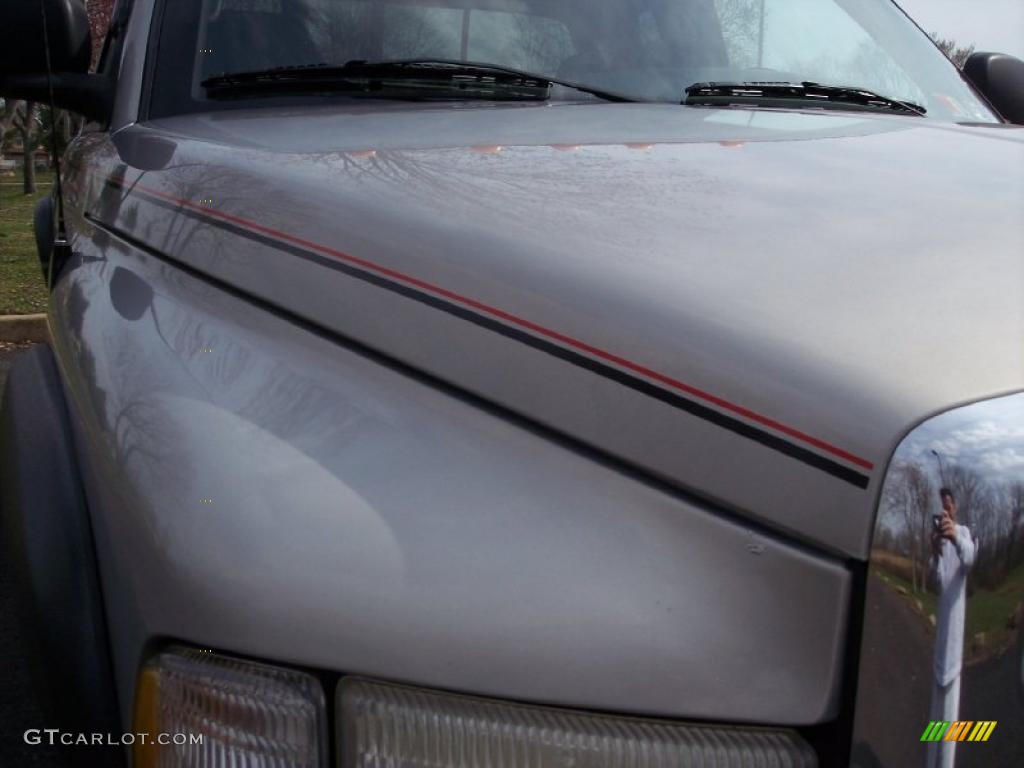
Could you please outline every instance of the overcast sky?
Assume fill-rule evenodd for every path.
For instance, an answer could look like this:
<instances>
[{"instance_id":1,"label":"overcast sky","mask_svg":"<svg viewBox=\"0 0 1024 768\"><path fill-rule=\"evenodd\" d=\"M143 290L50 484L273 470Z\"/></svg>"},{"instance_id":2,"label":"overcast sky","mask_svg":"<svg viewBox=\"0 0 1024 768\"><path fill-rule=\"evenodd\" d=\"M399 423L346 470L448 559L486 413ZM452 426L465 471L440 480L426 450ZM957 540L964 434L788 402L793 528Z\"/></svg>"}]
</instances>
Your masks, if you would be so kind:
<instances>
[{"instance_id":1,"label":"overcast sky","mask_svg":"<svg viewBox=\"0 0 1024 768\"><path fill-rule=\"evenodd\" d=\"M963 45L974 44L976 49L1006 53L1024 59L1024 0L895 0L928 33L936 32L942 37L951 38Z\"/></svg>"},{"instance_id":2,"label":"overcast sky","mask_svg":"<svg viewBox=\"0 0 1024 768\"><path fill-rule=\"evenodd\" d=\"M937 462L931 451L936 450L947 464L959 464L983 473L991 480L1006 481L1024 477L1024 395L1013 395L974 404L942 414L917 428L898 448L899 459L915 462L927 471L937 470Z\"/></svg>"}]
</instances>

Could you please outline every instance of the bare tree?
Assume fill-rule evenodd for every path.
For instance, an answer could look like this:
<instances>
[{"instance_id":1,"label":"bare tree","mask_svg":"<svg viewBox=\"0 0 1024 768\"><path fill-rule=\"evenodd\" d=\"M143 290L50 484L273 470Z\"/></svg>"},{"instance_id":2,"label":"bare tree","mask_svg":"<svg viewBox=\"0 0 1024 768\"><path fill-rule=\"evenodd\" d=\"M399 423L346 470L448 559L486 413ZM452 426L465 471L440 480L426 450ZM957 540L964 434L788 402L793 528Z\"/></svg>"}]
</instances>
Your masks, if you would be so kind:
<instances>
[{"instance_id":1,"label":"bare tree","mask_svg":"<svg viewBox=\"0 0 1024 768\"><path fill-rule=\"evenodd\" d=\"M884 503L888 508L897 512L902 526L902 534L898 538L902 543L902 548L910 560L912 586L915 591L924 591L927 561L929 550L929 522L935 499L935 491L928 476L918 465L911 463L896 464L884 491Z\"/></svg>"},{"instance_id":2,"label":"bare tree","mask_svg":"<svg viewBox=\"0 0 1024 768\"><path fill-rule=\"evenodd\" d=\"M56 165L58 159L63 156L64 152L71 140L71 136L78 133L80 119L63 109L51 110L49 106L41 106L38 111L37 120L39 127L36 141L50 154L51 166Z\"/></svg>"},{"instance_id":3,"label":"bare tree","mask_svg":"<svg viewBox=\"0 0 1024 768\"><path fill-rule=\"evenodd\" d=\"M938 34L933 32L930 36L937 46L958 68L962 69L968 58L975 50L974 44L964 46L960 45L952 39L942 38Z\"/></svg>"},{"instance_id":4,"label":"bare tree","mask_svg":"<svg viewBox=\"0 0 1024 768\"><path fill-rule=\"evenodd\" d=\"M1016 482L1009 488L1009 504L1011 512L1008 537L1007 554L1007 563L1008 567L1012 564L1020 544L1019 540L1024 532L1024 482Z\"/></svg>"},{"instance_id":5,"label":"bare tree","mask_svg":"<svg viewBox=\"0 0 1024 768\"><path fill-rule=\"evenodd\" d=\"M0 113L0 147L2 147L3 138L10 127L15 115L16 108L18 104L17 100L8 99L4 101L3 109Z\"/></svg>"},{"instance_id":6,"label":"bare tree","mask_svg":"<svg viewBox=\"0 0 1024 768\"><path fill-rule=\"evenodd\" d=\"M3 108L0 112L0 160L3 160L3 151L6 144L6 139L8 131L11 127L13 122L18 104L17 100L7 99L3 101Z\"/></svg>"},{"instance_id":7,"label":"bare tree","mask_svg":"<svg viewBox=\"0 0 1024 768\"><path fill-rule=\"evenodd\" d=\"M977 559L972 571L972 583L974 587L993 588L1002 582L1013 559L1015 542L1020 533L1024 515L1024 490L1019 483L996 484L986 475L970 467L954 465L945 472L945 483L954 493L957 503L959 523L967 526L978 548Z\"/></svg>"},{"instance_id":8,"label":"bare tree","mask_svg":"<svg viewBox=\"0 0 1024 768\"><path fill-rule=\"evenodd\" d=\"M32 102L18 102L11 124L18 133L22 142L23 162L23 192L27 195L36 193L35 162L34 153L39 141L40 129L37 106Z\"/></svg>"},{"instance_id":9,"label":"bare tree","mask_svg":"<svg viewBox=\"0 0 1024 768\"><path fill-rule=\"evenodd\" d=\"M985 513L988 507L987 503L988 489L983 476L973 469L959 464L947 465L942 481L954 494L957 506L957 522L971 527L975 537L985 528Z\"/></svg>"}]
</instances>

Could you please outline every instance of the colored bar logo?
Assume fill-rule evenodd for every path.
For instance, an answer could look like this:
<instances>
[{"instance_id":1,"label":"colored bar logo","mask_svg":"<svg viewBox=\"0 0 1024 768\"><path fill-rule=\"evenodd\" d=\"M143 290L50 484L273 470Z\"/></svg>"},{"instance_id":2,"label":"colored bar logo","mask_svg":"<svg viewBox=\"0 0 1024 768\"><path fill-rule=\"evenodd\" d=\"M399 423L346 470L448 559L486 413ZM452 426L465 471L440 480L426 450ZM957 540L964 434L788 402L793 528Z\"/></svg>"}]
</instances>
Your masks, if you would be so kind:
<instances>
[{"instance_id":1,"label":"colored bar logo","mask_svg":"<svg viewBox=\"0 0 1024 768\"><path fill-rule=\"evenodd\" d=\"M998 721L931 721L926 728L921 738L921 742L954 741L974 741L979 742L988 741Z\"/></svg>"}]
</instances>

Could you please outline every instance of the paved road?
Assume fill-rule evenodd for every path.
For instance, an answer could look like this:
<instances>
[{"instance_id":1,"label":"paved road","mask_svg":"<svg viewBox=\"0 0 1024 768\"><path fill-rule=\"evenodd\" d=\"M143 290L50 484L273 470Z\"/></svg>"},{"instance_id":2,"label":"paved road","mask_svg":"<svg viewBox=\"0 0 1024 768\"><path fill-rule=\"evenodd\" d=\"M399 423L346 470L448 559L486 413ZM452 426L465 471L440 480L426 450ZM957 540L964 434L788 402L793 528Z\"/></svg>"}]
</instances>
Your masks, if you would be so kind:
<instances>
[{"instance_id":1,"label":"paved road","mask_svg":"<svg viewBox=\"0 0 1024 768\"><path fill-rule=\"evenodd\" d=\"M971 666L965 679L962 697L961 717L965 719L991 719L999 722L988 743L965 745L962 755L958 753L957 768L994 768L998 766L1016 768L1024 763L1024 684L1021 679L1021 660L1024 653L1024 637L1019 637L1016 646L1000 655Z\"/></svg>"},{"instance_id":2,"label":"paved road","mask_svg":"<svg viewBox=\"0 0 1024 768\"><path fill-rule=\"evenodd\" d=\"M2 392L7 373L12 363L21 352L33 345L27 344L12 344L4 342L0 342L0 392Z\"/></svg>"},{"instance_id":3,"label":"paved road","mask_svg":"<svg viewBox=\"0 0 1024 768\"><path fill-rule=\"evenodd\" d=\"M917 768L924 765L925 753L919 738L926 725L931 693L932 639L923 620L907 603L907 598L898 595L877 577L869 577L865 611L865 626L858 703L857 731L876 735L873 746L875 760L863 760L863 766L878 765L887 768ZM918 733L913 732L919 722Z\"/></svg>"},{"instance_id":4,"label":"paved road","mask_svg":"<svg viewBox=\"0 0 1024 768\"><path fill-rule=\"evenodd\" d=\"M32 746L24 744L23 735L26 729L52 727L45 723L36 701L22 651L8 570L0 547L0 766L18 768L22 766L56 768L63 765L57 749L46 745ZM25 349L25 345L13 345L0 342L0 397L11 362Z\"/></svg>"},{"instance_id":5,"label":"paved road","mask_svg":"<svg viewBox=\"0 0 1024 768\"><path fill-rule=\"evenodd\" d=\"M914 610L909 600L878 579L870 577L867 599L864 641L865 653L861 674L858 729L876 735L872 754L862 759L860 765L890 768L924 768L925 750L919 739L929 718L932 679L933 637L921 615ZM967 720L995 720L999 723L988 743L965 743L957 746L956 768L1014 768L1022 764L1024 752L1024 700L1019 689L1019 665L1023 648L1019 642L1016 648L968 667L962 677L960 717Z\"/></svg>"}]
</instances>

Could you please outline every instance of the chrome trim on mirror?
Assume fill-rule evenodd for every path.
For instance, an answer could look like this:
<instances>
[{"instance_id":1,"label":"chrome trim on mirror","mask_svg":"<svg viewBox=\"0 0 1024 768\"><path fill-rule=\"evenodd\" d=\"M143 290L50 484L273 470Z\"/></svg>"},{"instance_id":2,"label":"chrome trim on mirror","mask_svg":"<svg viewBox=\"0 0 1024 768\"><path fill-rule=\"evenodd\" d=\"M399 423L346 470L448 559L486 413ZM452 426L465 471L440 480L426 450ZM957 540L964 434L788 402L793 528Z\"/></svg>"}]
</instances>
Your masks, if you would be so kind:
<instances>
[{"instance_id":1,"label":"chrome trim on mirror","mask_svg":"<svg viewBox=\"0 0 1024 768\"><path fill-rule=\"evenodd\" d=\"M1001 766L1015 765L1024 751L1024 669L1024 472L1024 393L963 406L922 423L903 440L892 459L881 493L868 572L852 764L861 768Z\"/></svg>"}]
</instances>

